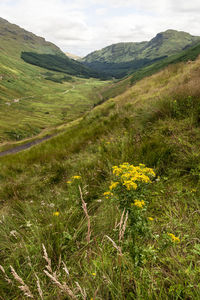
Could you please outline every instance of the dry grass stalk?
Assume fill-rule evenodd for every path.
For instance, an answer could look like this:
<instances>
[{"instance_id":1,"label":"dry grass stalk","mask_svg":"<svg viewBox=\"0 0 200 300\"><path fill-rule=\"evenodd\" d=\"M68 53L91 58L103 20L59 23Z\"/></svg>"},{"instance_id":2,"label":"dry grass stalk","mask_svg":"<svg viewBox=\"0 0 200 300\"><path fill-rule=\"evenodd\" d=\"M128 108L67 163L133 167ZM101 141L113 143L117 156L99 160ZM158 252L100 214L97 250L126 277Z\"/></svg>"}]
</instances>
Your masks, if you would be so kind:
<instances>
[{"instance_id":1,"label":"dry grass stalk","mask_svg":"<svg viewBox=\"0 0 200 300\"><path fill-rule=\"evenodd\" d=\"M87 296L86 292L84 288L82 289L78 282L75 282L78 289L80 291L83 298L83 300L87 300Z\"/></svg>"},{"instance_id":2,"label":"dry grass stalk","mask_svg":"<svg viewBox=\"0 0 200 300\"><path fill-rule=\"evenodd\" d=\"M43 258L45 259L47 263L46 268L50 273L53 273L51 266L51 259L49 258L45 247L43 243L42 245L44 254Z\"/></svg>"},{"instance_id":3,"label":"dry grass stalk","mask_svg":"<svg viewBox=\"0 0 200 300\"><path fill-rule=\"evenodd\" d=\"M63 269L68 276L69 276L69 272L67 268L65 263L62 261L64 267L63 268Z\"/></svg>"},{"instance_id":4,"label":"dry grass stalk","mask_svg":"<svg viewBox=\"0 0 200 300\"><path fill-rule=\"evenodd\" d=\"M119 253L120 256L122 256L122 251L120 246L117 246L117 245L109 236L105 235L105 237L107 237L113 245L114 247L115 248L116 248Z\"/></svg>"},{"instance_id":5,"label":"dry grass stalk","mask_svg":"<svg viewBox=\"0 0 200 300\"><path fill-rule=\"evenodd\" d=\"M24 295L28 297L28 298L32 298L32 299L34 298L29 288L24 282L22 278L20 277L19 276L16 272L12 266L10 266L11 272L15 280L19 282L22 285L17 287L22 291L23 291Z\"/></svg>"},{"instance_id":6,"label":"dry grass stalk","mask_svg":"<svg viewBox=\"0 0 200 300\"><path fill-rule=\"evenodd\" d=\"M36 284L37 283L38 294L39 293L41 299L43 300L44 298L43 297L43 293L41 288L39 279L37 275L35 273L35 276L37 280Z\"/></svg>"},{"instance_id":7,"label":"dry grass stalk","mask_svg":"<svg viewBox=\"0 0 200 300\"><path fill-rule=\"evenodd\" d=\"M115 222L114 229L118 229L117 228L119 225L117 218L116 218Z\"/></svg>"},{"instance_id":8,"label":"dry grass stalk","mask_svg":"<svg viewBox=\"0 0 200 300\"><path fill-rule=\"evenodd\" d=\"M125 211L125 207L124 209L121 216L120 221L120 222L117 227L119 226L119 241L121 241L121 231L123 224L123 220Z\"/></svg>"},{"instance_id":9,"label":"dry grass stalk","mask_svg":"<svg viewBox=\"0 0 200 300\"><path fill-rule=\"evenodd\" d=\"M91 227L90 218L88 214L87 207L87 203L84 202L86 201L84 201L80 185L79 188L82 204L82 207L86 216L88 225L87 239L86 237L87 241L88 244L90 242L91 232Z\"/></svg>"},{"instance_id":10,"label":"dry grass stalk","mask_svg":"<svg viewBox=\"0 0 200 300\"><path fill-rule=\"evenodd\" d=\"M12 282L8 277L2 265L0 265L0 269L4 275L5 280L10 284L12 284Z\"/></svg>"},{"instance_id":11,"label":"dry grass stalk","mask_svg":"<svg viewBox=\"0 0 200 300\"><path fill-rule=\"evenodd\" d=\"M128 210L126 213L125 220L124 218L125 208L124 210L121 217L120 223L119 238L119 242L121 242L123 240L124 236L124 235L126 228L128 217Z\"/></svg>"},{"instance_id":12,"label":"dry grass stalk","mask_svg":"<svg viewBox=\"0 0 200 300\"><path fill-rule=\"evenodd\" d=\"M95 292L93 298L93 300L95 300L99 289L99 287L98 287Z\"/></svg>"},{"instance_id":13,"label":"dry grass stalk","mask_svg":"<svg viewBox=\"0 0 200 300\"><path fill-rule=\"evenodd\" d=\"M65 283L63 284L60 283L54 273L53 275L48 272L49 271L44 270L44 272L52 281L61 291L66 293L67 295L71 297L71 299L77 299L77 298L72 291Z\"/></svg>"}]
</instances>

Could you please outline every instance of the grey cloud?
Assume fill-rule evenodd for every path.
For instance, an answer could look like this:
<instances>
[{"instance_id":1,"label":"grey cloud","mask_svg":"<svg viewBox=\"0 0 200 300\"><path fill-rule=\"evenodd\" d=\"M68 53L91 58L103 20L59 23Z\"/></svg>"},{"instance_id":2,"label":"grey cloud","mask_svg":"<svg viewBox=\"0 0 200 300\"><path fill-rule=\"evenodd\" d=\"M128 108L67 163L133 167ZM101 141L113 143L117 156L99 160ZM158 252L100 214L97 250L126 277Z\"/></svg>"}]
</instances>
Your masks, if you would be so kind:
<instances>
[{"instance_id":1,"label":"grey cloud","mask_svg":"<svg viewBox=\"0 0 200 300\"><path fill-rule=\"evenodd\" d=\"M188 1L178 0L174 1L170 0L105 0L74 0L73 2L69 0L16 0L13 7L9 4L14 1L5 0L0 0L0 9L1 17L8 19L9 22L15 23L26 29L46 38L46 39L55 43L65 51L74 52L75 54L84 55L92 51L120 41L135 41L137 42L150 39L157 33L165 30L169 28L187 31L195 35L200 35L200 21L199 17L200 7L200 2L196 0ZM123 13L122 15L119 8L123 8ZM94 8L94 14L90 13ZM98 16L97 20L94 16Z\"/></svg>"}]
</instances>

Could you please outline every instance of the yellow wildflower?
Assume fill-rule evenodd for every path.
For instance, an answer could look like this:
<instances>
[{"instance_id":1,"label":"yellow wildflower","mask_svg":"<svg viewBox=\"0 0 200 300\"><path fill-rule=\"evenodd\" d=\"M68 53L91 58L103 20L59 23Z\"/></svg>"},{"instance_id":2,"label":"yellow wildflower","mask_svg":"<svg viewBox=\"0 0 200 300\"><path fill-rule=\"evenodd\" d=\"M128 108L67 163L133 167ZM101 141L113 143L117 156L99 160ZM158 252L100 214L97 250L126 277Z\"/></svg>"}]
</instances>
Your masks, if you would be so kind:
<instances>
[{"instance_id":1,"label":"yellow wildflower","mask_svg":"<svg viewBox=\"0 0 200 300\"><path fill-rule=\"evenodd\" d=\"M73 182L70 180L65 183L70 184Z\"/></svg>"},{"instance_id":2,"label":"yellow wildflower","mask_svg":"<svg viewBox=\"0 0 200 300\"><path fill-rule=\"evenodd\" d=\"M110 184L109 188L111 190L113 189L116 188L119 183L120 182L111 182L111 186Z\"/></svg>"},{"instance_id":3,"label":"yellow wildflower","mask_svg":"<svg viewBox=\"0 0 200 300\"><path fill-rule=\"evenodd\" d=\"M59 216L60 213L57 211L55 212L53 212L53 216Z\"/></svg>"},{"instance_id":4,"label":"yellow wildflower","mask_svg":"<svg viewBox=\"0 0 200 300\"><path fill-rule=\"evenodd\" d=\"M105 199L109 199L109 196L113 196L113 193L109 191L105 192L102 194L107 198Z\"/></svg>"},{"instance_id":5,"label":"yellow wildflower","mask_svg":"<svg viewBox=\"0 0 200 300\"><path fill-rule=\"evenodd\" d=\"M137 187L137 184L134 182L130 180L126 180L128 181L124 181L123 185L125 185L127 189L128 190L135 189L136 191Z\"/></svg>"},{"instance_id":6,"label":"yellow wildflower","mask_svg":"<svg viewBox=\"0 0 200 300\"><path fill-rule=\"evenodd\" d=\"M74 179L80 179L82 177L78 175L76 175L71 177Z\"/></svg>"},{"instance_id":7,"label":"yellow wildflower","mask_svg":"<svg viewBox=\"0 0 200 300\"><path fill-rule=\"evenodd\" d=\"M146 203L142 200L135 199L133 205L139 208L143 208L143 207L145 204Z\"/></svg>"},{"instance_id":8,"label":"yellow wildflower","mask_svg":"<svg viewBox=\"0 0 200 300\"><path fill-rule=\"evenodd\" d=\"M96 273L94 272L91 274L94 276L96 276Z\"/></svg>"},{"instance_id":9,"label":"yellow wildflower","mask_svg":"<svg viewBox=\"0 0 200 300\"><path fill-rule=\"evenodd\" d=\"M172 241L172 242L177 243L175 242L179 243L180 241L180 239L173 234L172 233L168 233L167 233L169 237L170 235L170 237Z\"/></svg>"},{"instance_id":10,"label":"yellow wildflower","mask_svg":"<svg viewBox=\"0 0 200 300\"><path fill-rule=\"evenodd\" d=\"M111 167L113 168L113 174L117 176L118 176L123 172L122 169L117 166L115 166Z\"/></svg>"},{"instance_id":11,"label":"yellow wildflower","mask_svg":"<svg viewBox=\"0 0 200 300\"><path fill-rule=\"evenodd\" d=\"M149 221L153 221L155 219L151 217L148 217L148 218Z\"/></svg>"}]
</instances>

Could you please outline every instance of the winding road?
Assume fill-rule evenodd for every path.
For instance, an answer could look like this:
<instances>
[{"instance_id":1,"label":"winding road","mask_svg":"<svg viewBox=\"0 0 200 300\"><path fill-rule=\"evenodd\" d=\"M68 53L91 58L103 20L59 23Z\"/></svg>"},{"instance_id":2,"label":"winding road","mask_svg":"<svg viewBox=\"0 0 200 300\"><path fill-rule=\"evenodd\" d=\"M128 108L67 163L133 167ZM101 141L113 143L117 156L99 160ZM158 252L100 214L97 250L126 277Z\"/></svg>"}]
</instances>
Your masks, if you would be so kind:
<instances>
[{"instance_id":1,"label":"winding road","mask_svg":"<svg viewBox=\"0 0 200 300\"><path fill-rule=\"evenodd\" d=\"M17 146L14 148L6 150L2 152L0 152L0 157L2 157L10 154L14 154L30 148L35 145L42 143L42 142L47 140L57 135L58 134L51 134L53 135L48 135L44 137L27 143L22 145Z\"/></svg>"}]
</instances>

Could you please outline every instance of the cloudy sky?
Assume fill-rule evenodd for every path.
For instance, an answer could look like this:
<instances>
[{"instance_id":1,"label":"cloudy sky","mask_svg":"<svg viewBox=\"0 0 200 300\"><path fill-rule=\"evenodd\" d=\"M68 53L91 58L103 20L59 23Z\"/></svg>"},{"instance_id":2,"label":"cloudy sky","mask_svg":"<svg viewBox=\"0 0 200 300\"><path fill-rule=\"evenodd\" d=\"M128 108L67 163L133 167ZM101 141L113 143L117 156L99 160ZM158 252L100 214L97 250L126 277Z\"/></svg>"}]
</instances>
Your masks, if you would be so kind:
<instances>
[{"instance_id":1,"label":"cloudy sky","mask_svg":"<svg viewBox=\"0 0 200 300\"><path fill-rule=\"evenodd\" d=\"M118 42L131 42L149 40L159 32L169 29L173 29L186 31L194 35L200 35L200 0L194 0L191 1L181 0L91 0L0 0L0 17L7 19L9 22L14 23L36 34L44 37L58 46L64 51L67 51L77 55L84 56L90 52Z\"/></svg>"}]
</instances>

